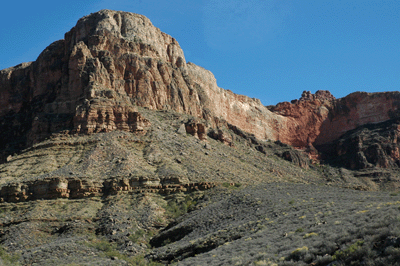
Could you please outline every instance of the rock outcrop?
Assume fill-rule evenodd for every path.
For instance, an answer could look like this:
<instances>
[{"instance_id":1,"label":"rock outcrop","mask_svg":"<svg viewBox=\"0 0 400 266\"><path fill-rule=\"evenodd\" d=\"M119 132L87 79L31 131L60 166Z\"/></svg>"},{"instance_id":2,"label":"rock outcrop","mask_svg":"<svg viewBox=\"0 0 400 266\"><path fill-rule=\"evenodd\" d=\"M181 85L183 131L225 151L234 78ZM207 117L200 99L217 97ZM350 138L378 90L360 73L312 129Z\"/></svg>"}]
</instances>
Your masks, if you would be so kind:
<instances>
[{"instance_id":1,"label":"rock outcrop","mask_svg":"<svg viewBox=\"0 0 400 266\"><path fill-rule=\"evenodd\" d=\"M365 125L346 133L338 139L330 143L323 145L317 147L324 155L326 161L334 165L344 166L350 169L386 168L399 168L400 164L400 119L394 119L380 123Z\"/></svg>"},{"instance_id":2,"label":"rock outcrop","mask_svg":"<svg viewBox=\"0 0 400 266\"><path fill-rule=\"evenodd\" d=\"M185 124L185 128L187 133L192 135L200 139L201 140L206 140L207 138L207 125L197 119L191 119Z\"/></svg>"},{"instance_id":3,"label":"rock outcrop","mask_svg":"<svg viewBox=\"0 0 400 266\"><path fill-rule=\"evenodd\" d=\"M219 88L212 73L192 63L186 63L182 49L174 38L160 31L145 16L124 12L103 10L84 17L66 34L64 39L53 43L43 51L35 62L23 64L0 71L0 142L1 158L4 162L6 157L44 139L53 133L63 131L88 134L102 131L122 130L140 133L146 132L150 124L138 109L144 107L153 110L170 110L190 115L201 121L206 121L208 126L214 130L212 136L228 144L233 142L218 125L222 123L249 133L262 140L280 141L298 148L315 151L314 146L330 142L338 138L346 132L368 123L379 123L399 116L400 93L354 93L337 100L328 91L304 92L299 100L281 103L276 106L268 108L262 105L260 101ZM208 133L202 123L194 122L185 124L187 132L205 140Z\"/></svg>"},{"instance_id":4,"label":"rock outcrop","mask_svg":"<svg viewBox=\"0 0 400 266\"><path fill-rule=\"evenodd\" d=\"M63 198L74 199L101 196L113 195L124 192L135 193L157 193L165 195L173 193L184 192L182 193L209 189L217 185L211 182L183 183L179 180L161 180L158 178L147 177L117 178L109 179L102 182L89 179L82 179L59 177L54 177L46 179L30 181L21 183L10 183L0 188L0 202L22 202L40 199L52 199Z\"/></svg>"},{"instance_id":5,"label":"rock outcrop","mask_svg":"<svg viewBox=\"0 0 400 266\"><path fill-rule=\"evenodd\" d=\"M88 134L100 132L108 132L116 130L119 130L131 132L146 132L150 125L150 122L139 113L136 108L128 105L119 106L110 101L94 101L91 103L87 102L83 105L79 106L73 119L74 126L73 131L75 133L81 133Z\"/></svg>"},{"instance_id":6,"label":"rock outcrop","mask_svg":"<svg viewBox=\"0 0 400 266\"><path fill-rule=\"evenodd\" d=\"M313 94L309 91L303 91L303 92L299 101L310 101L317 100L317 99L321 101L332 101L336 99L329 91L323 90L319 90L314 94ZM294 100L294 102L292 100L292 104L298 100Z\"/></svg>"}]
</instances>

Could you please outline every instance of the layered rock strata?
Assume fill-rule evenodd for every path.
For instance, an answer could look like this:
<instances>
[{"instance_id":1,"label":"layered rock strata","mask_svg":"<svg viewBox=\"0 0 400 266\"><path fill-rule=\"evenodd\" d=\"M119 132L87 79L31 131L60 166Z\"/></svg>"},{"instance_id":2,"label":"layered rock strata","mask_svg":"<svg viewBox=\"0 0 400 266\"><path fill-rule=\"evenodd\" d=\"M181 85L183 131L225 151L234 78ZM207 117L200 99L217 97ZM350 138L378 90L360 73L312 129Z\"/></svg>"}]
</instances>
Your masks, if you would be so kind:
<instances>
[{"instance_id":1,"label":"layered rock strata","mask_svg":"<svg viewBox=\"0 0 400 266\"><path fill-rule=\"evenodd\" d=\"M211 126L215 126L215 119L222 119L249 132L253 132L261 139L277 137L275 127L280 127L280 118L273 114L256 99L252 99L219 88L212 73L191 63L186 63L183 52L175 39L155 28L146 17L132 13L103 10L79 20L75 27L65 34L65 38L52 44L44 50L35 62L20 65L0 71L0 92L2 101L0 106L1 146L5 156L42 140L55 132L63 130L79 133L88 133L113 130L138 130L147 122L137 113L136 106L157 110L164 109L185 113L210 122ZM196 128L198 134L205 137L204 129Z\"/></svg>"},{"instance_id":2,"label":"layered rock strata","mask_svg":"<svg viewBox=\"0 0 400 266\"><path fill-rule=\"evenodd\" d=\"M58 177L53 177L48 179L29 181L20 183L10 183L0 188L0 202L21 202L40 199L50 199L65 198L74 199L101 196L113 195L124 192L135 193L157 193L165 195L182 192L184 193L201 190L206 190L214 187L217 185L211 182L181 183L180 180L161 180L158 178L144 177L122 178L115 178L103 181L94 181L91 179L82 179Z\"/></svg>"},{"instance_id":3,"label":"layered rock strata","mask_svg":"<svg viewBox=\"0 0 400 266\"><path fill-rule=\"evenodd\" d=\"M176 40L153 26L147 17L131 13L103 10L84 17L66 34L64 39L53 43L43 51L35 62L23 64L0 71L0 145L3 160L9 155L40 141L55 132L67 130L73 133L89 133L116 130L125 130L142 133L151 125L138 111L137 106L155 110L170 110L191 115L206 122L218 133L220 121L249 133L262 140L277 140L295 147L313 150L313 146L333 141L348 131L365 124L385 121L399 116L400 93L354 93L337 100L327 91L317 91L316 95L305 91L299 100L281 103L271 108L264 107L260 101L218 87L215 78L211 72L186 61L182 50ZM206 139L205 129L198 122L186 125L187 131L201 139ZM221 133L220 138L229 144L229 137Z\"/></svg>"}]
</instances>

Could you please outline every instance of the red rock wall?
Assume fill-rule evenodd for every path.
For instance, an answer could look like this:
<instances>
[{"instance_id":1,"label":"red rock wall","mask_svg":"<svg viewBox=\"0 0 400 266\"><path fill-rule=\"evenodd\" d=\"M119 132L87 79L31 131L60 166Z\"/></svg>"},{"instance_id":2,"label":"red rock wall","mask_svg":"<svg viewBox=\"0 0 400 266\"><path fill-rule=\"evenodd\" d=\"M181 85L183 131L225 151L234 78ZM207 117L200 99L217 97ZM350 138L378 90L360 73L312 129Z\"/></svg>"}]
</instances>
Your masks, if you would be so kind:
<instances>
[{"instance_id":1,"label":"red rock wall","mask_svg":"<svg viewBox=\"0 0 400 266\"><path fill-rule=\"evenodd\" d=\"M337 99L332 98L324 94L322 98L316 97L318 92L314 95L306 95L299 100L296 100L291 103L287 102L281 103L272 108L273 112L287 117L286 123L287 131L293 134L281 135L279 139L283 142L298 147L304 147L308 144L319 145L330 142L338 138L346 132L354 129L362 125L373 123L379 123L400 116L400 92L389 92L377 93L355 92L343 98Z\"/></svg>"},{"instance_id":2,"label":"red rock wall","mask_svg":"<svg viewBox=\"0 0 400 266\"><path fill-rule=\"evenodd\" d=\"M321 132L315 141L316 144L323 144L335 140L346 132L362 125L378 123L394 118L399 117L400 103L400 92L367 93L365 92L356 92L335 101L330 111L329 118L325 120L321 126Z\"/></svg>"}]
</instances>

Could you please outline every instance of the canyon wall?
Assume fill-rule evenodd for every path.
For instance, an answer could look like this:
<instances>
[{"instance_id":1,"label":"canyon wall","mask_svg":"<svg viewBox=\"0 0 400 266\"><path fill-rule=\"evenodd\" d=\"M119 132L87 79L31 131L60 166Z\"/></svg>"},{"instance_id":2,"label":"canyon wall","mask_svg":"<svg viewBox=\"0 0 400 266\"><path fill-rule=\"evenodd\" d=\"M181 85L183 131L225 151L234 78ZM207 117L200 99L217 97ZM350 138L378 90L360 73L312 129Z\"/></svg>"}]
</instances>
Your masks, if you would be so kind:
<instances>
[{"instance_id":1,"label":"canyon wall","mask_svg":"<svg viewBox=\"0 0 400 266\"><path fill-rule=\"evenodd\" d=\"M386 92L376 93L356 92L333 102L330 108L329 118L324 121L321 126L321 132L315 141L315 144L323 144L332 141L336 139L348 131L366 124L375 124L400 117L400 92Z\"/></svg>"},{"instance_id":2,"label":"canyon wall","mask_svg":"<svg viewBox=\"0 0 400 266\"><path fill-rule=\"evenodd\" d=\"M144 132L150 125L149 121L139 113L138 107L144 107L155 110L170 110L191 115L207 121L214 129L222 123L231 125L249 133L260 139L278 140L296 147L303 148L332 141L347 131L367 123L376 123L398 116L400 93L355 93L337 100L327 92L305 93L300 100L282 103L269 109L261 104L259 100L236 94L218 87L214 76L211 72L185 60L184 53L175 39L159 30L144 16L132 13L103 10L84 17L66 34L64 39L53 43L43 51L35 62L22 64L0 71L0 147L3 157L40 141L55 132L63 131L86 134L116 130L125 130L133 132Z\"/></svg>"}]
</instances>

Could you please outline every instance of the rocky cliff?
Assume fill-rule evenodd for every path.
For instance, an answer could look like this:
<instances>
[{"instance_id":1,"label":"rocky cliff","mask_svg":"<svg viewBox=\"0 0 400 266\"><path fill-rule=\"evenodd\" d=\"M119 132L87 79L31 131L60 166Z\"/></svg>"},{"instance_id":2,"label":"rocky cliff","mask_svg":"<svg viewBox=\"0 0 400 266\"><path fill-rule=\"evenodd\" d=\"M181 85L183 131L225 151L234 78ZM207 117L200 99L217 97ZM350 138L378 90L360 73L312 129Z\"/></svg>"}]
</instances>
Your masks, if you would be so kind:
<instances>
[{"instance_id":1,"label":"rocky cliff","mask_svg":"<svg viewBox=\"0 0 400 266\"><path fill-rule=\"evenodd\" d=\"M322 152L325 160L337 166L344 166L350 169L390 168L398 168L400 165L400 140L400 122L398 118L379 123L368 124L347 132L339 138L329 143L317 146L320 152Z\"/></svg>"},{"instance_id":2,"label":"rocky cliff","mask_svg":"<svg viewBox=\"0 0 400 266\"><path fill-rule=\"evenodd\" d=\"M0 146L3 160L8 155L39 142L55 132L84 133L106 132L114 130L122 130L134 132L145 132L149 125L148 120L139 113L136 107L144 107L154 110L170 110L191 115L206 122L216 133L224 125L238 128L254 135L257 139L280 141L298 148L305 148L316 153L313 147L333 141L348 131L365 124L382 122L398 116L400 92L370 94L358 92L337 100L329 92L319 91L314 95L306 91L299 100L281 103L271 108L264 107L260 101L219 88L212 73L192 63L186 63L183 51L176 40L153 26L147 17L131 13L103 10L84 17L66 34L64 39L53 43L43 51L35 62L23 64L0 71Z\"/></svg>"},{"instance_id":3,"label":"rocky cliff","mask_svg":"<svg viewBox=\"0 0 400 266\"><path fill-rule=\"evenodd\" d=\"M2 150L6 151L3 155L31 145L47 137L53 132L67 130L73 133L89 133L114 130L140 131L146 127L146 121L136 110L136 106L146 107L155 110L168 109L206 119L215 126L222 119L262 138L276 138L271 125L279 126L279 118L271 113L257 100L235 94L217 87L215 78L210 71L186 62L183 53L176 40L153 26L146 17L131 13L102 10L79 20L76 26L65 34L65 39L55 42L45 49L35 62L23 64L0 71L0 80L1 108L0 106Z\"/></svg>"}]
</instances>

